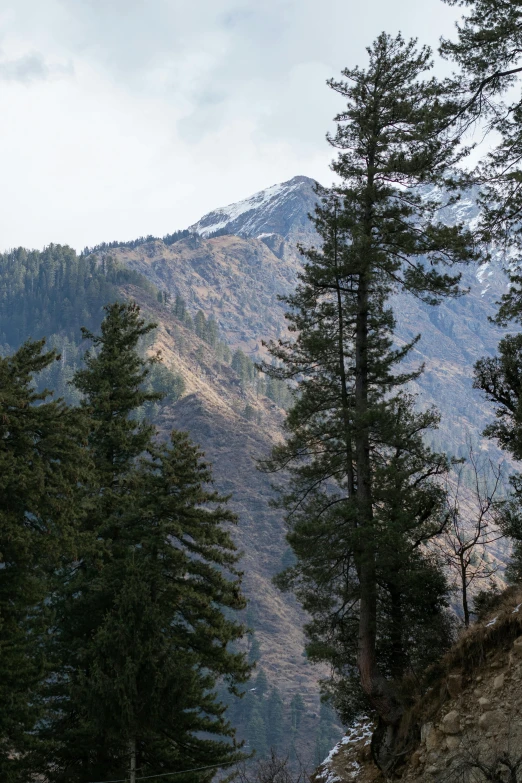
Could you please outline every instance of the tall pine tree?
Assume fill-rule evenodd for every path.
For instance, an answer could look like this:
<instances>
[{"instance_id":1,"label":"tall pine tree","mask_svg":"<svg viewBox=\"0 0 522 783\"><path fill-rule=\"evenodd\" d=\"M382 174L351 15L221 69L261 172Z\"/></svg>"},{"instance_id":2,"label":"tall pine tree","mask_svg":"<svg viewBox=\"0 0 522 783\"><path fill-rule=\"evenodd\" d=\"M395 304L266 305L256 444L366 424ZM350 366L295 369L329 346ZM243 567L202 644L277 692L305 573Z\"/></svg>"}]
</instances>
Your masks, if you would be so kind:
<instances>
[{"instance_id":1,"label":"tall pine tree","mask_svg":"<svg viewBox=\"0 0 522 783\"><path fill-rule=\"evenodd\" d=\"M0 701L0 778L7 783L24 779L21 770L33 745L35 723L42 713L37 693L40 682L47 673L42 648L48 621L44 601L48 593L50 576L63 556L74 556L77 543L76 538L81 507L81 488L88 473L87 457L82 442L86 433L82 428L81 417L61 400L49 400L49 391L35 392L35 381L38 375L59 358L54 351L44 352L44 340L37 342L27 342L11 356L0 358Z\"/></svg>"},{"instance_id":2,"label":"tall pine tree","mask_svg":"<svg viewBox=\"0 0 522 783\"><path fill-rule=\"evenodd\" d=\"M222 498L210 488L210 469L185 435L173 431L169 444L157 442L153 426L134 417L138 407L159 396L142 390L149 368L137 352L138 341L155 327L145 324L135 304L108 305L100 336L84 333L94 344L86 357L85 368L77 373L75 383L84 396L82 406L91 421L90 450L97 469L84 530L83 548L78 558L63 569L53 606L55 622L50 650L56 664L47 692L49 713L40 733L49 764L48 779L54 783L83 783L90 780L125 776L134 765L142 776L224 765L238 756L232 732L214 690L218 680L224 680L232 690L249 675L242 655L230 651L230 644L242 636L243 627L231 618L233 611L244 607L235 549L226 527L236 520ZM185 781L210 780L216 769L178 776Z\"/></svg>"},{"instance_id":3,"label":"tall pine tree","mask_svg":"<svg viewBox=\"0 0 522 783\"><path fill-rule=\"evenodd\" d=\"M456 40L443 40L441 53L458 64L462 72L458 79L462 105L458 114L464 121L477 120L495 134L491 149L480 162L476 174L481 185L479 200L481 214L477 229L498 246L510 251L511 259L519 252L522 245L520 226L522 209L522 93L520 88L522 73L522 5L508 0L443 0L449 4L464 6L466 13L457 25L458 35ZM500 342L497 356L482 358L475 366L475 387L480 388L495 406L495 420L483 433L494 440L517 460L522 459L522 339L519 334L505 336ZM519 473L511 478L513 497L495 507L504 533L514 539L515 544L508 574L513 579L522 579L522 479ZM496 321L501 326L522 323L522 275L511 263L507 270L509 281L508 293L502 297Z\"/></svg>"},{"instance_id":4,"label":"tall pine tree","mask_svg":"<svg viewBox=\"0 0 522 783\"><path fill-rule=\"evenodd\" d=\"M494 357L484 357L475 364L474 373L474 387L483 390L486 398L495 405L495 420L486 427L484 435L494 440L517 461L522 461L522 334L509 334L500 340L498 347L498 355ZM512 492L510 497L504 501L496 504L495 513L503 533L514 541L510 564L507 574L512 581L520 581L522 577L522 474L518 473L509 476ZM522 275L513 271L510 275L510 286L508 292L502 297L496 319L496 323L504 327L511 323L522 324Z\"/></svg>"},{"instance_id":5,"label":"tall pine tree","mask_svg":"<svg viewBox=\"0 0 522 783\"><path fill-rule=\"evenodd\" d=\"M324 198L314 220L323 247L304 251L305 264L296 293L286 298L289 323L296 339L271 345L271 353L282 365L264 370L278 378L297 381L297 400L286 421L287 438L267 463L267 470L291 469L290 490L281 498L290 526L289 538L298 562L282 576L281 585L293 588L314 618L308 630L314 657L331 659L337 649L345 673L357 670L366 705L380 718L374 741L375 758L384 767L392 763L394 740L403 709L397 679L411 667L422 643L411 657L409 641L425 624L428 635L441 626L445 584L436 564L423 557L421 547L442 526L442 492L433 478L448 468L446 457L433 453L422 443L422 433L438 423L435 412L415 413L412 400L399 388L416 375L398 372L397 366L417 341L397 348L392 337L396 325L387 300L398 289L433 305L445 296L458 294L458 275L447 274L443 267L476 259L469 234L460 226L448 227L438 218L443 199L433 185L442 183L460 155L450 133L441 131L448 113L437 82L423 75L432 67L430 51L383 33L369 50L369 67L344 71L345 80L329 85L347 100L347 107L337 118L338 130L331 142L341 150L333 166L343 183ZM422 610L432 605L432 617Z\"/></svg>"},{"instance_id":6,"label":"tall pine tree","mask_svg":"<svg viewBox=\"0 0 522 783\"><path fill-rule=\"evenodd\" d=\"M453 118L453 125L457 134L470 124L479 122L484 130L494 133L490 150L482 159L476 172L477 178L482 186L480 195L481 217L477 230L483 231L488 239L493 238L498 241L519 246L521 238L519 229L522 206L522 168L520 164L522 152L522 93L520 88L522 72L522 5L512 0L442 0L450 5L464 7L466 12L457 25L457 40L442 40L441 54L459 64L461 71L455 78L454 93L457 99L457 109Z\"/></svg>"}]
</instances>

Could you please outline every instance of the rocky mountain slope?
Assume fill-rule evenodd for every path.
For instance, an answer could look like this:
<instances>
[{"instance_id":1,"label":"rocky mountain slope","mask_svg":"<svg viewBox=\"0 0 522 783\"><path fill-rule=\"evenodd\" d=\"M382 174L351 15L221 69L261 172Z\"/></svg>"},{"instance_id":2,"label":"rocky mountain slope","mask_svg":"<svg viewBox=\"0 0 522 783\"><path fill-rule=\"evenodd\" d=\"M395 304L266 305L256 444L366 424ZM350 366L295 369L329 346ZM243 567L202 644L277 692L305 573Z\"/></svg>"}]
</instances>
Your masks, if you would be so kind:
<instances>
[{"instance_id":1,"label":"rocky mountain slope","mask_svg":"<svg viewBox=\"0 0 522 783\"><path fill-rule=\"evenodd\" d=\"M318 680L322 673L321 668L310 665L303 656L304 638L303 631L304 615L291 596L281 594L272 583L272 577L280 570L289 551L279 513L269 506L273 494L270 477L257 470L257 461L265 456L279 437L284 411L250 383L241 383L236 372L218 357L217 352L174 315L171 308L137 287L125 286L125 295L138 301L146 318L159 324L148 352L161 352L163 362L174 374L183 376L186 392L175 404L162 406L156 421L164 435L172 428L188 431L211 464L216 486L220 492L231 495L230 505L238 515L238 524L232 533L242 554L243 587L250 604L244 620L254 633L245 640L245 647L251 656L256 646L254 680L261 669L266 674L269 687L276 687L282 697L285 722L289 720L291 700L298 695L303 699L304 712L299 730L280 750L286 754L294 743L301 757L311 764L316 761L314 739L321 728ZM330 739L340 734L340 728L332 723L325 735ZM249 739L245 726L239 725L241 739Z\"/></svg>"},{"instance_id":2,"label":"rocky mountain slope","mask_svg":"<svg viewBox=\"0 0 522 783\"><path fill-rule=\"evenodd\" d=\"M191 226L190 230L204 237L208 237L218 232L224 232L244 237L258 237L264 240L270 245L277 246L277 241L274 237L284 238L293 248L297 242L305 242L314 236L313 229L308 219L308 214L314 211L316 200L314 191L315 181L307 177L297 176L286 182L274 185L242 201L212 211Z\"/></svg>"},{"instance_id":3,"label":"rocky mountain slope","mask_svg":"<svg viewBox=\"0 0 522 783\"><path fill-rule=\"evenodd\" d=\"M307 217L315 204L314 181L305 177L296 177L288 182L268 188L241 202L211 212L190 228L194 233L170 246L156 239L134 248L120 247L110 251L117 259L148 277L154 284L174 295L180 292L194 312L198 309L215 318L226 340L256 357L263 352L260 341L278 337L285 332L284 307L276 298L294 289L300 264L296 243L313 244L317 238ZM480 433L491 413L482 396L472 389L472 365L479 357L494 353L502 332L487 320L496 310L495 304L506 288L503 259L497 255L490 263L462 269L462 284L469 292L459 299L448 301L437 307L429 307L407 295L396 295L393 305L398 324L398 341L403 343L419 333L423 336L408 360L412 366L425 365L425 372L411 390L419 394L419 405L435 405L442 413L440 440L446 448L458 454L468 432L473 435ZM443 213L448 223L461 222L473 226L478 214L473 193Z\"/></svg>"},{"instance_id":4,"label":"rocky mountain slope","mask_svg":"<svg viewBox=\"0 0 522 783\"><path fill-rule=\"evenodd\" d=\"M168 292L173 300L177 293L183 296L192 315L200 309L207 317L214 316L223 337L233 348L239 347L250 354L258 354L263 338L279 336L284 330L284 308L276 297L293 289L299 268L298 253L284 242L285 258L281 260L261 239L226 235L204 240L197 233L168 246L160 240L153 240L135 248L116 248L110 251L114 258L144 275L160 289Z\"/></svg>"},{"instance_id":5,"label":"rocky mountain slope","mask_svg":"<svg viewBox=\"0 0 522 783\"><path fill-rule=\"evenodd\" d=\"M216 485L221 492L232 495L231 504L239 516L239 523L234 533L237 544L243 553L242 566L246 591L250 599L255 620L255 632L261 647L263 666L285 693L293 694L299 682L307 681L307 689L315 679L311 666L305 665L302 656L302 616L294 602L281 595L271 583L271 577L279 570L286 547L278 513L271 509L268 502L271 496L270 478L256 469L256 461L264 456L278 437L283 413L272 401L248 384L241 384L236 372L216 356L216 352L153 297L142 290L127 285L124 290L127 296L139 302L145 317L158 324L149 353L160 351L163 363L172 371L183 376L185 383L185 394L173 405L162 406L157 420L160 427L165 432L174 427L189 431L212 465ZM244 417L246 405L250 410L249 418Z\"/></svg>"},{"instance_id":6,"label":"rocky mountain slope","mask_svg":"<svg viewBox=\"0 0 522 783\"><path fill-rule=\"evenodd\" d=\"M406 783L485 783L491 781L514 783L522 778L522 593L509 589L498 607L464 634L431 674L431 680L424 683L424 691L410 709L409 743L396 769L394 779ZM314 777L314 783L384 783L385 779L371 760L370 739L371 725L362 721L351 729L320 766Z\"/></svg>"}]
</instances>

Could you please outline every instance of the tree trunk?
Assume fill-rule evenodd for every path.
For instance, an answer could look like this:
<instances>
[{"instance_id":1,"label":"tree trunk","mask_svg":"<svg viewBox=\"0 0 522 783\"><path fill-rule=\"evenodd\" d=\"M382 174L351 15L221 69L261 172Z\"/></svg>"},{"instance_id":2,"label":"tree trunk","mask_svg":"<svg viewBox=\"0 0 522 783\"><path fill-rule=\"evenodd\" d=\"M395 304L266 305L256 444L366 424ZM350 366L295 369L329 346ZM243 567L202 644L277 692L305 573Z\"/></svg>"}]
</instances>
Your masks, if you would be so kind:
<instances>
[{"instance_id":1,"label":"tree trunk","mask_svg":"<svg viewBox=\"0 0 522 783\"><path fill-rule=\"evenodd\" d=\"M130 769L130 783L136 783L136 741L133 737L129 742Z\"/></svg>"},{"instance_id":2,"label":"tree trunk","mask_svg":"<svg viewBox=\"0 0 522 783\"><path fill-rule=\"evenodd\" d=\"M341 388L341 399L344 429L345 433L346 467L348 497L353 498L355 491L354 466L352 443L352 431L350 413L350 407L346 374L345 363L344 311L342 298L338 257L337 232L337 221L335 225L334 256L336 283L337 312L338 324L338 348Z\"/></svg>"},{"instance_id":3,"label":"tree trunk","mask_svg":"<svg viewBox=\"0 0 522 783\"><path fill-rule=\"evenodd\" d=\"M355 350L356 358L355 403L356 413L355 444L357 475L357 492L358 524L364 531L358 543L357 567L360 585L360 608L357 663L360 674L362 688L373 704L376 695L375 682L378 675L375 650L376 644L376 626L377 604L375 555L372 528L373 517L371 491L371 473L368 424L366 420L368 403L368 285L366 272L360 274L358 297L358 309L356 323L356 343Z\"/></svg>"},{"instance_id":4,"label":"tree trunk","mask_svg":"<svg viewBox=\"0 0 522 783\"><path fill-rule=\"evenodd\" d=\"M377 583L372 501L369 427L366 419L368 406L368 311L369 295L367 274L363 271L359 276L358 307L356 326L356 372L355 395L357 421L355 431L355 443L357 474L357 500L359 524L363 531L359 542L357 564L360 588L360 606L357 662L363 690L385 726L396 727L403 711L394 695L392 683L386 681L378 669L376 656L377 596ZM387 730L381 735L384 742L382 759L375 748L375 757L380 767L386 769L393 744Z\"/></svg>"},{"instance_id":5,"label":"tree trunk","mask_svg":"<svg viewBox=\"0 0 522 783\"><path fill-rule=\"evenodd\" d=\"M376 544L373 526L372 472L370 457L370 432L368 420L368 401L369 389L368 370L370 285L369 272L371 268L371 259L373 236L373 157L371 153L368 163L367 202L366 207L364 244L361 248L361 265L357 295L356 331L355 340L355 407L356 417L355 436L358 524L361 529L359 540L357 568L360 588L359 625L357 662L362 688L379 717L379 726L372 740L372 752L377 765L384 771L390 769L393 763L397 730L403 711L393 683L385 679L379 670L376 657L377 605Z\"/></svg>"},{"instance_id":6,"label":"tree trunk","mask_svg":"<svg viewBox=\"0 0 522 783\"><path fill-rule=\"evenodd\" d=\"M464 618L465 628L469 627L470 621L470 616L468 603L467 584L467 569L461 554L460 561L461 578L462 588L462 603Z\"/></svg>"}]
</instances>

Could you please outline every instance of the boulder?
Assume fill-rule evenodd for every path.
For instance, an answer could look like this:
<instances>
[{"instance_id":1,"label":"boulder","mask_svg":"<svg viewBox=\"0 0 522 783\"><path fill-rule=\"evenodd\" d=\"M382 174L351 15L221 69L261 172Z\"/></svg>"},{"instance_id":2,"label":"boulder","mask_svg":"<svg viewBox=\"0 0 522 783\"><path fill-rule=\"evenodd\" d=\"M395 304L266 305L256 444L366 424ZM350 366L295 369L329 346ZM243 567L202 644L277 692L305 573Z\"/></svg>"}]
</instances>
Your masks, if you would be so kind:
<instances>
[{"instance_id":1,"label":"boulder","mask_svg":"<svg viewBox=\"0 0 522 783\"><path fill-rule=\"evenodd\" d=\"M450 735L446 737L445 743L448 750L452 752L458 750L460 746L460 739L454 735Z\"/></svg>"},{"instance_id":2,"label":"boulder","mask_svg":"<svg viewBox=\"0 0 522 783\"><path fill-rule=\"evenodd\" d=\"M440 728L444 734L453 735L460 733L461 730L460 715L456 710L451 710L442 720Z\"/></svg>"},{"instance_id":3,"label":"boulder","mask_svg":"<svg viewBox=\"0 0 522 783\"><path fill-rule=\"evenodd\" d=\"M505 674L503 673L494 678L493 687L496 691L504 687L505 679Z\"/></svg>"},{"instance_id":4,"label":"boulder","mask_svg":"<svg viewBox=\"0 0 522 783\"><path fill-rule=\"evenodd\" d=\"M515 656L522 657L522 636L521 636L514 640L512 651L512 652Z\"/></svg>"},{"instance_id":5,"label":"boulder","mask_svg":"<svg viewBox=\"0 0 522 783\"><path fill-rule=\"evenodd\" d=\"M432 729L426 738L426 750L429 752L427 753L437 751L441 748L444 735L436 728L432 727Z\"/></svg>"},{"instance_id":6,"label":"boulder","mask_svg":"<svg viewBox=\"0 0 522 783\"><path fill-rule=\"evenodd\" d=\"M501 712L497 711L486 711L479 717L478 724L481 730L488 732L494 732L498 730L502 724L503 716Z\"/></svg>"},{"instance_id":7,"label":"boulder","mask_svg":"<svg viewBox=\"0 0 522 783\"><path fill-rule=\"evenodd\" d=\"M421 743L426 744L428 736L433 730L433 724L431 723L426 723L421 726Z\"/></svg>"},{"instance_id":8,"label":"boulder","mask_svg":"<svg viewBox=\"0 0 522 783\"><path fill-rule=\"evenodd\" d=\"M486 697L483 696L478 699L478 703L482 710L487 710L491 705L491 704L490 700Z\"/></svg>"}]
</instances>

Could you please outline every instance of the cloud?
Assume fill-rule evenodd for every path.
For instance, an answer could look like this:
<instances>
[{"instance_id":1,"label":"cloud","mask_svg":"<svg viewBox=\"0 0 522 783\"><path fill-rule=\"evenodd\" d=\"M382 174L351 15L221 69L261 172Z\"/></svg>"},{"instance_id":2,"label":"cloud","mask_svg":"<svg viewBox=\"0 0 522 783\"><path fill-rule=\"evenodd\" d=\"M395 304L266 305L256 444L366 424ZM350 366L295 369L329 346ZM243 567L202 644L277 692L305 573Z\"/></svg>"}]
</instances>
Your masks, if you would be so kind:
<instances>
[{"instance_id":1,"label":"cloud","mask_svg":"<svg viewBox=\"0 0 522 783\"><path fill-rule=\"evenodd\" d=\"M333 178L327 166L333 154L324 137L340 107L340 98L325 86L326 78L338 76L343 68L366 63L365 47L384 29L415 35L436 47L439 35L449 35L459 11L437 0L365 0L263 0L33 0L1 0L0 5L0 114L10 120L0 125L0 162L5 186L0 198L3 221L0 247L68 242L79 248L112 238L130 239L140 234L164 234L191 224L213 208L234 201L268 185L303 174L327 183Z\"/></svg>"},{"instance_id":2,"label":"cloud","mask_svg":"<svg viewBox=\"0 0 522 783\"><path fill-rule=\"evenodd\" d=\"M37 81L45 81L55 78L72 75L74 71L72 63L67 65L59 64L48 64L39 52L32 52L14 59L0 59L0 80L15 82L26 84Z\"/></svg>"}]
</instances>

